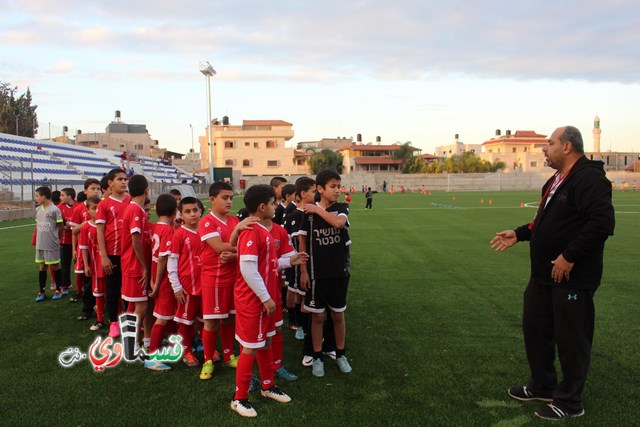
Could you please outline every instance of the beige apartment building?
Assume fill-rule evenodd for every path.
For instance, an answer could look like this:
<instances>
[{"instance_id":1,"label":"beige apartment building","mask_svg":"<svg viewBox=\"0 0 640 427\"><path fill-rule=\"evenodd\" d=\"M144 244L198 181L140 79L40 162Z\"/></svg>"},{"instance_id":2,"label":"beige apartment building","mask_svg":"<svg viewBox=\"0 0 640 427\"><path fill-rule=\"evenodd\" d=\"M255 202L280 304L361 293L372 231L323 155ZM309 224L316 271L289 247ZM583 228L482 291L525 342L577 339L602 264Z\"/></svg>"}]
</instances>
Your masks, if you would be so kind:
<instances>
[{"instance_id":1,"label":"beige apartment building","mask_svg":"<svg viewBox=\"0 0 640 427\"><path fill-rule=\"evenodd\" d=\"M214 167L230 167L241 172L244 176L259 175L295 175L308 174L310 170L309 160L310 154L298 151L294 148L285 146L286 142L292 139L294 135L292 124L281 120L243 120L242 125L232 125L226 117L221 124L214 121L212 134L214 149ZM208 134L199 137L202 168L209 168L209 159Z\"/></svg>"},{"instance_id":2,"label":"beige apartment building","mask_svg":"<svg viewBox=\"0 0 640 427\"><path fill-rule=\"evenodd\" d=\"M478 144L467 144L459 140L459 135L455 134L453 143L445 145L437 146L435 150L435 155L440 158L449 158L455 155L459 156L466 152L471 152L479 156L480 154L482 145Z\"/></svg>"},{"instance_id":3,"label":"beige apartment building","mask_svg":"<svg viewBox=\"0 0 640 427\"><path fill-rule=\"evenodd\" d=\"M501 161L507 165L503 172L540 172L545 170L550 170L546 163L544 154L541 149L547 144L547 135L538 134L534 131L516 131L513 135L509 129L503 136L500 130L496 130L496 136L482 143L482 149L481 158L490 162Z\"/></svg>"},{"instance_id":4,"label":"beige apartment building","mask_svg":"<svg viewBox=\"0 0 640 427\"><path fill-rule=\"evenodd\" d=\"M401 171L402 160L393 159L394 152L398 149L399 145L395 144L391 145L353 144L337 150L343 157L343 173L346 174L357 172L370 172L389 171L396 172ZM416 147L412 147L414 155L420 155L421 149Z\"/></svg>"}]
</instances>

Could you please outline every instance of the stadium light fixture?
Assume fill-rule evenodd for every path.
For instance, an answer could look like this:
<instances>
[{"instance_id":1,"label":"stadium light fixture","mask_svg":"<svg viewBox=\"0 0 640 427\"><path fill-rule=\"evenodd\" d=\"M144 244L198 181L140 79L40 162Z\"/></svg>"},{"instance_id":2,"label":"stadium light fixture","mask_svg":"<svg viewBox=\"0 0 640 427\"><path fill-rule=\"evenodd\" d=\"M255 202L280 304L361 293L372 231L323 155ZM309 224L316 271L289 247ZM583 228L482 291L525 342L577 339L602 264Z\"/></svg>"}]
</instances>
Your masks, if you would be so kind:
<instances>
[{"instance_id":1,"label":"stadium light fixture","mask_svg":"<svg viewBox=\"0 0 640 427\"><path fill-rule=\"evenodd\" d=\"M206 77L207 91L208 103L208 115L207 119L208 123L207 129L208 129L209 157L210 162L209 167L210 183L214 183L213 142L212 134L211 103L211 90L210 81L211 77L215 76L216 72L208 61L201 61L199 64L199 69L202 74Z\"/></svg>"}]
</instances>

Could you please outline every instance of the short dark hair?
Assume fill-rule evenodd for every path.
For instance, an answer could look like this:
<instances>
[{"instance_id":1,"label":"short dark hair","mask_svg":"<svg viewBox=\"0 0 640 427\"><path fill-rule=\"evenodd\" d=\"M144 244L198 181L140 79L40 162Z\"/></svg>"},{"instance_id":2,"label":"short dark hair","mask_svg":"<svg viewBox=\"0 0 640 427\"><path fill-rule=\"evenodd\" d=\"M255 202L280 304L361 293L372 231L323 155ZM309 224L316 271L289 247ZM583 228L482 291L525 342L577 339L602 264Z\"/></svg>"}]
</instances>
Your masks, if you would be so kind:
<instances>
[{"instance_id":1,"label":"short dark hair","mask_svg":"<svg viewBox=\"0 0 640 427\"><path fill-rule=\"evenodd\" d=\"M328 182L332 179L336 180L341 181L341 177L340 176L337 172L330 170L326 170L320 171L316 177L316 185L324 188Z\"/></svg>"},{"instance_id":2,"label":"short dark hair","mask_svg":"<svg viewBox=\"0 0 640 427\"><path fill-rule=\"evenodd\" d=\"M145 176L137 174L131 177L128 183L128 187L131 197L136 197L144 195L145 190L149 187L148 182Z\"/></svg>"},{"instance_id":3,"label":"short dark hair","mask_svg":"<svg viewBox=\"0 0 640 427\"><path fill-rule=\"evenodd\" d=\"M282 198L284 198L289 195L295 193L295 185L293 184L287 184L282 187L281 194Z\"/></svg>"},{"instance_id":4,"label":"short dark hair","mask_svg":"<svg viewBox=\"0 0 640 427\"><path fill-rule=\"evenodd\" d=\"M175 211L177 207L177 203L174 197L170 194L160 194L156 202L156 212L157 216L171 216Z\"/></svg>"},{"instance_id":5,"label":"short dark hair","mask_svg":"<svg viewBox=\"0 0 640 427\"><path fill-rule=\"evenodd\" d=\"M316 181L313 179L309 177L301 177L296 180L295 187L295 192L296 196L301 197L301 193L304 191L309 191L312 187L316 185Z\"/></svg>"},{"instance_id":6,"label":"short dark hair","mask_svg":"<svg viewBox=\"0 0 640 427\"><path fill-rule=\"evenodd\" d=\"M282 184L282 183L286 183L287 181L284 177L278 176L277 177L273 177L270 182L270 186L273 188L275 188Z\"/></svg>"},{"instance_id":7,"label":"short dark hair","mask_svg":"<svg viewBox=\"0 0 640 427\"><path fill-rule=\"evenodd\" d=\"M244 203L246 207L250 213L255 213L258 209L261 204L267 204L273 198L274 200L276 196L272 187L262 184L258 184L250 187L246 192L243 199Z\"/></svg>"},{"instance_id":8,"label":"short dark hair","mask_svg":"<svg viewBox=\"0 0 640 427\"><path fill-rule=\"evenodd\" d=\"M85 201L87 200L87 196L85 192L80 192L77 194L77 198L76 201L80 203Z\"/></svg>"},{"instance_id":9,"label":"short dark hair","mask_svg":"<svg viewBox=\"0 0 640 427\"><path fill-rule=\"evenodd\" d=\"M184 207L184 205L191 204L196 204L199 208L202 213L204 212L204 206L200 200L194 197L184 197L186 198L182 198L178 206L179 211L182 212Z\"/></svg>"},{"instance_id":10,"label":"short dark hair","mask_svg":"<svg viewBox=\"0 0 640 427\"><path fill-rule=\"evenodd\" d=\"M55 205L59 204L61 200L60 199L61 192L57 190L50 192L51 196L50 198ZM41 193L40 193L41 195L43 194Z\"/></svg>"},{"instance_id":11,"label":"short dark hair","mask_svg":"<svg viewBox=\"0 0 640 427\"><path fill-rule=\"evenodd\" d=\"M74 189L70 187L69 187L61 189L63 190L60 191L63 192L68 196L70 196L74 201L76 197L76 193Z\"/></svg>"},{"instance_id":12,"label":"short dark hair","mask_svg":"<svg viewBox=\"0 0 640 427\"><path fill-rule=\"evenodd\" d=\"M106 175L101 178L100 183L101 190L103 190L103 191L109 188L108 177L107 175Z\"/></svg>"},{"instance_id":13,"label":"short dark hair","mask_svg":"<svg viewBox=\"0 0 640 427\"><path fill-rule=\"evenodd\" d=\"M169 191L169 195L174 196L178 196L182 197L182 193L177 189L174 188Z\"/></svg>"},{"instance_id":14,"label":"short dark hair","mask_svg":"<svg viewBox=\"0 0 640 427\"><path fill-rule=\"evenodd\" d=\"M96 184L101 186L101 182L98 179L94 178L90 178L84 181L84 188L85 190L89 188L90 185Z\"/></svg>"},{"instance_id":15,"label":"short dark hair","mask_svg":"<svg viewBox=\"0 0 640 427\"><path fill-rule=\"evenodd\" d=\"M92 196L87 199L87 204L91 204L98 205L101 201L100 197L96 196Z\"/></svg>"},{"instance_id":16,"label":"short dark hair","mask_svg":"<svg viewBox=\"0 0 640 427\"><path fill-rule=\"evenodd\" d=\"M126 177L126 173L121 169L119 168L115 168L111 170L110 170L107 175L107 181L111 181L115 180L116 176L119 174L124 174Z\"/></svg>"},{"instance_id":17,"label":"short dark hair","mask_svg":"<svg viewBox=\"0 0 640 427\"><path fill-rule=\"evenodd\" d=\"M51 189L48 187L47 187L41 186L43 187L39 187L34 191L41 196L42 196L49 200L51 199L52 195Z\"/></svg>"},{"instance_id":18,"label":"short dark hair","mask_svg":"<svg viewBox=\"0 0 640 427\"><path fill-rule=\"evenodd\" d=\"M216 197L220 192L221 191L225 190L229 191L233 191L233 188L229 183L221 181L219 182L215 182L209 186L209 196L212 197Z\"/></svg>"},{"instance_id":19,"label":"short dark hair","mask_svg":"<svg viewBox=\"0 0 640 427\"><path fill-rule=\"evenodd\" d=\"M566 126L564 131L559 138L561 142L569 142L577 153L582 154L584 153L584 146L582 137L580 131L576 127L570 126Z\"/></svg>"}]
</instances>

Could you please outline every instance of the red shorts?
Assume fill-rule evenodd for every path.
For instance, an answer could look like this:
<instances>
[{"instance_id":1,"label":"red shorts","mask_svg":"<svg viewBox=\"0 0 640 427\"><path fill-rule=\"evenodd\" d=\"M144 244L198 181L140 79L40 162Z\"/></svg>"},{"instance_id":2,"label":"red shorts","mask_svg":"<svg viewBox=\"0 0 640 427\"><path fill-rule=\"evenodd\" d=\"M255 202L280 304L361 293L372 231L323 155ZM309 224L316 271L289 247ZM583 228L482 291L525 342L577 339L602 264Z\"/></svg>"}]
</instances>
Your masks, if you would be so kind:
<instances>
[{"instance_id":1,"label":"red shorts","mask_svg":"<svg viewBox=\"0 0 640 427\"><path fill-rule=\"evenodd\" d=\"M100 297L105 296L106 286L106 279L103 277L98 278L95 275L91 277L92 283L92 292L94 297Z\"/></svg>"},{"instance_id":2,"label":"red shorts","mask_svg":"<svg viewBox=\"0 0 640 427\"><path fill-rule=\"evenodd\" d=\"M220 319L227 318L231 315L235 314L234 305L234 291L233 287L202 287L202 311L204 319Z\"/></svg>"},{"instance_id":3,"label":"red shorts","mask_svg":"<svg viewBox=\"0 0 640 427\"><path fill-rule=\"evenodd\" d=\"M153 314L157 319L166 320L173 320L176 312L176 306L177 304L173 290L170 284L162 283L155 299L155 305Z\"/></svg>"},{"instance_id":4,"label":"red shorts","mask_svg":"<svg viewBox=\"0 0 640 427\"><path fill-rule=\"evenodd\" d=\"M268 333L272 328L273 324L273 316L268 316L265 311L255 312L247 312L243 310L236 313L235 326L235 336L237 341L243 346L249 348L261 348L265 346Z\"/></svg>"},{"instance_id":5,"label":"red shorts","mask_svg":"<svg viewBox=\"0 0 640 427\"><path fill-rule=\"evenodd\" d=\"M127 276L123 275L122 280L122 299L129 302L140 302L148 300L146 285L140 283L141 277L135 277Z\"/></svg>"},{"instance_id":6,"label":"red shorts","mask_svg":"<svg viewBox=\"0 0 640 427\"><path fill-rule=\"evenodd\" d=\"M195 296L185 293L185 303L183 304L178 303L174 318L176 322L188 325L192 325L196 319L196 318L200 321L202 321L202 317L201 296Z\"/></svg>"}]
</instances>

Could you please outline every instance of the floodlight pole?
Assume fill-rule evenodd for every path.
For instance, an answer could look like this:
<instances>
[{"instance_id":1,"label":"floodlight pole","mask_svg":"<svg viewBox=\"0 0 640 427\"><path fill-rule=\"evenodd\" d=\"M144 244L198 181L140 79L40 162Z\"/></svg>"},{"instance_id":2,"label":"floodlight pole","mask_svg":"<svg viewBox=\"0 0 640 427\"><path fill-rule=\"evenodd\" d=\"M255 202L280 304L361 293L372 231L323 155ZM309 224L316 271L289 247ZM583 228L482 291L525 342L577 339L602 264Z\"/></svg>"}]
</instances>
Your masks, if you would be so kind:
<instances>
[{"instance_id":1,"label":"floodlight pole","mask_svg":"<svg viewBox=\"0 0 640 427\"><path fill-rule=\"evenodd\" d=\"M210 78L214 76L216 72L208 61L201 61L199 65L200 71L206 77L208 100L208 127L207 125L208 133L209 152L210 162L209 167L210 183L214 183L214 170L213 147L212 126L211 97Z\"/></svg>"}]
</instances>

